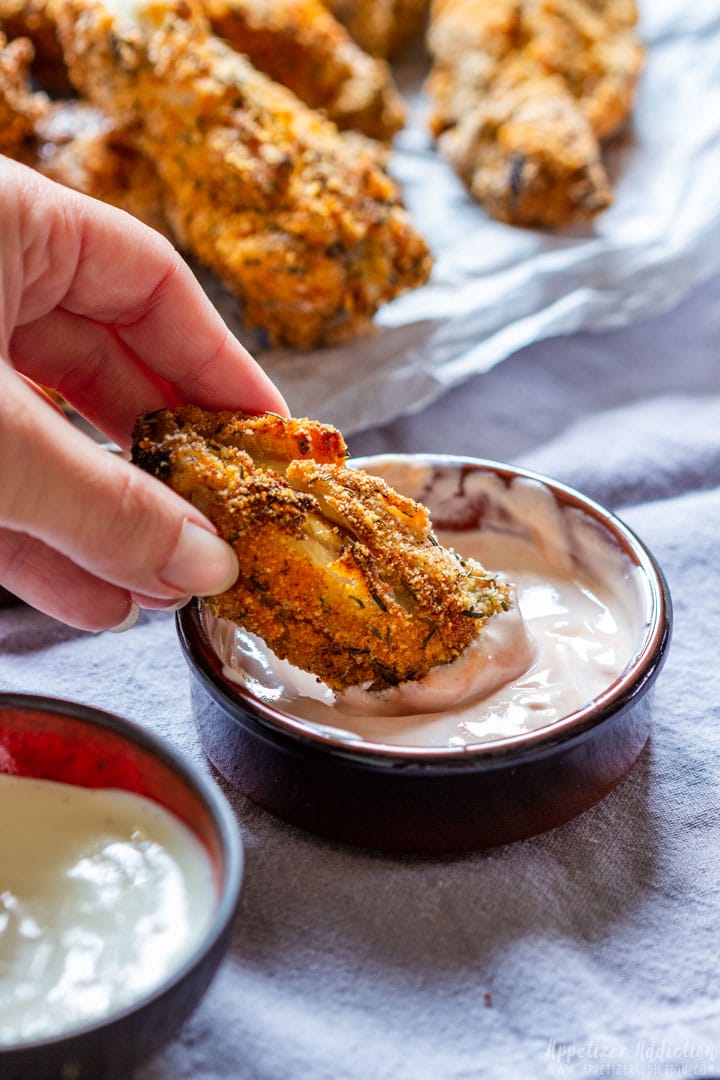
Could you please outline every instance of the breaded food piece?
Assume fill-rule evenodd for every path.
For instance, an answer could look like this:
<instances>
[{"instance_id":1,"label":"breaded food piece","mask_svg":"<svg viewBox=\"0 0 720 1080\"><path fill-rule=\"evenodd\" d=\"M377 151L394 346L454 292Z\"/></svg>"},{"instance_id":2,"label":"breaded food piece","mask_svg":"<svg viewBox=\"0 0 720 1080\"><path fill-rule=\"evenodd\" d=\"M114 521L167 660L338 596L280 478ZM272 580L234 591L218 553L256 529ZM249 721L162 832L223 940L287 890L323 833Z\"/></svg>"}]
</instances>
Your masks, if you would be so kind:
<instances>
[{"instance_id":1,"label":"breaded food piece","mask_svg":"<svg viewBox=\"0 0 720 1080\"><path fill-rule=\"evenodd\" d=\"M164 209L164 191L153 165L133 144L127 132L117 129L101 110L81 100L54 101L35 127L32 155L25 158L25 162L55 181L124 210L172 240Z\"/></svg>"},{"instance_id":2,"label":"breaded food piece","mask_svg":"<svg viewBox=\"0 0 720 1080\"><path fill-rule=\"evenodd\" d=\"M347 466L345 444L336 429L310 421L209 412L187 406L140 416L134 433L133 462L160 478L204 512L236 550L240 564L240 578L229 591L204 601L211 614L232 620L261 637L277 655L315 674L336 691L363 684L378 690L424 676L430 668L453 660L477 637L490 616L509 607L508 590L479 565L437 545L426 508L394 492L383 480Z\"/></svg>"},{"instance_id":3,"label":"breaded food piece","mask_svg":"<svg viewBox=\"0 0 720 1080\"><path fill-rule=\"evenodd\" d=\"M40 87L55 95L69 95L70 87L55 24L50 12L47 0L0 0L0 28L10 40L26 36L32 43L34 50L32 65L33 78Z\"/></svg>"},{"instance_id":4,"label":"breaded food piece","mask_svg":"<svg viewBox=\"0 0 720 1080\"><path fill-rule=\"evenodd\" d=\"M635 0L535 0L526 3L523 18L524 50L527 60L539 64L547 72L559 75L581 109L594 135L601 141L616 133L626 121L632 109L636 86L643 65L644 51L636 35L638 14Z\"/></svg>"},{"instance_id":5,"label":"breaded food piece","mask_svg":"<svg viewBox=\"0 0 720 1080\"><path fill-rule=\"evenodd\" d=\"M353 129L386 142L404 125L405 110L387 63L366 54L319 0L201 0L202 6L216 34L224 39L238 52L245 53L256 68L289 88L310 107L320 109L342 129Z\"/></svg>"},{"instance_id":6,"label":"breaded food piece","mask_svg":"<svg viewBox=\"0 0 720 1080\"><path fill-rule=\"evenodd\" d=\"M27 38L21 38L8 43L4 34L0 33L0 153L14 156L21 151L26 141L32 137L36 123L49 103L44 95L33 93L29 86L29 68L33 53L33 46Z\"/></svg>"},{"instance_id":7,"label":"breaded food piece","mask_svg":"<svg viewBox=\"0 0 720 1080\"><path fill-rule=\"evenodd\" d=\"M474 105L459 113L459 121L439 132L438 145L473 195L494 218L515 225L557 227L591 218L611 204L612 194L597 139L558 76L517 77L510 68L478 99L473 94Z\"/></svg>"},{"instance_id":8,"label":"breaded food piece","mask_svg":"<svg viewBox=\"0 0 720 1080\"><path fill-rule=\"evenodd\" d=\"M287 87L311 107L322 109L340 128L358 130L370 137L388 142L404 124L405 110L388 64L365 53L319 0L200 0L215 32L237 51L246 54L254 66ZM69 97L70 85L49 0L0 0L0 26L10 38L27 36L36 48L32 72L37 82L56 96Z\"/></svg>"},{"instance_id":9,"label":"breaded food piece","mask_svg":"<svg viewBox=\"0 0 720 1080\"><path fill-rule=\"evenodd\" d=\"M636 14L632 0L433 0L428 41L434 62L427 86L434 103L431 126L441 148L473 194L498 219L521 225L557 226L590 218L611 204L612 194L601 156L601 143L621 126L630 112L643 55L634 33Z\"/></svg>"},{"instance_id":10,"label":"breaded food piece","mask_svg":"<svg viewBox=\"0 0 720 1080\"><path fill-rule=\"evenodd\" d=\"M137 146L154 164L165 188L167 212L178 242L214 272L241 299L245 324L264 328L272 342L307 348L366 330L379 305L428 279L430 255L402 206L397 186L378 163L377 152L354 135L342 136L333 123L300 102L292 93L255 70L248 61L211 33L205 18L182 0L147 0L131 10L119 0L57 0L58 28L72 80L82 94L111 115L118 125L133 129Z\"/></svg>"},{"instance_id":11,"label":"breaded food piece","mask_svg":"<svg viewBox=\"0 0 720 1080\"><path fill-rule=\"evenodd\" d=\"M374 56L390 58L395 56L414 39L420 36L425 23L429 6L429 0L325 0L325 4L348 29L355 41L367 52Z\"/></svg>"},{"instance_id":12,"label":"breaded food piece","mask_svg":"<svg viewBox=\"0 0 720 1080\"><path fill-rule=\"evenodd\" d=\"M6 134L14 128L22 137L4 147L3 152L57 182L129 212L146 224L172 239L163 208L163 190L151 163L128 141L126 133L114 129L108 118L99 109L79 100L47 101L44 94L32 93L27 86L22 111L12 112L3 93L2 54L0 49L0 111L15 119L3 129ZM16 96L12 104L13 110L20 107Z\"/></svg>"},{"instance_id":13,"label":"breaded food piece","mask_svg":"<svg viewBox=\"0 0 720 1080\"><path fill-rule=\"evenodd\" d=\"M163 211L163 191L152 165L128 141L127 133L116 130L107 116L93 106L78 100L50 101L44 92L34 92L30 86L29 69L33 47L28 39L18 39L8 44L0 33L0 151L62 184L123 209L169 237L169 229Z\"/></svg>"}]
</instances>

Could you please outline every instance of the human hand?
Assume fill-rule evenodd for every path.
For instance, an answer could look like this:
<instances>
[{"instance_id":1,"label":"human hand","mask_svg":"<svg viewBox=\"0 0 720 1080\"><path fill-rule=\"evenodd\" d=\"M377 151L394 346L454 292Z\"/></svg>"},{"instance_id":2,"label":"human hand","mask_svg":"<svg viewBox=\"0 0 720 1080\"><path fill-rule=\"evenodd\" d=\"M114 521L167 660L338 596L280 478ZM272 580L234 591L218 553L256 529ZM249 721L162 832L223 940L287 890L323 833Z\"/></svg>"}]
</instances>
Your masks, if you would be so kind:
<instances>
[{"instance_id":1,"label":"human hand","mask_svg":"<svg viewBox=\"0 0 720 1080\"><path fill-rule=\"evenodd\" d=\"M60 186L0 155L0 529L0 583L27 602L69 624L86 629L118 628L134 622L138 607L169 607L194 594L212 594L228 588L238 573L236 556L203 515L157 480L105 450L81 433L26 383L22 375L54 389L120 446L127 449L137 414L189 401L209 408L288 413L281 395L227 328L180 257L162 237L120 211Z\"/></svg>"}]
</instances>

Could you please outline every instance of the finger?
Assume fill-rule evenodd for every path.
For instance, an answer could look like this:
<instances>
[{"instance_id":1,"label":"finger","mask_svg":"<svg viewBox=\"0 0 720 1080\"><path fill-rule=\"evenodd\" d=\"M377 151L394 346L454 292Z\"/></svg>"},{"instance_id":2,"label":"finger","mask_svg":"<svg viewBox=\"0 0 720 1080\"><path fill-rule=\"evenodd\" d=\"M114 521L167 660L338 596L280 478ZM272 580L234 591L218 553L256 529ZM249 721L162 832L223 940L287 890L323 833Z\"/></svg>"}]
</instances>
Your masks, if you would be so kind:
<instances>
[{"instance_id":1,"label":"finger","mask_svg":"<svg viewBox=\"0 0 720 1080\"><path fill-rule=\"evenodd\" d=\"M163 407L171 407L186 401L200 404L203 396L200 390L187 397L140 361L112 328L56 308L40 320L16 329L10 341L10 358L14 366L37 382L57 390L78 411L123 448L129 448L133 426L138 414ZM257 391L249 375L241 402L231 396L208 407L238 408L248 412L263 412L265 407L259 403L265 400ZM273 410L287 416L288 410L284 400L277 396Z\"/></svg>"},{"instance_id":2,"label":"finger","mask_svg":"<svg viewBox=\"0 0 720 1080\"><path fill-rule=\"evenodd\" d=\"M79 629L94 630L117 627L125 624L133 609L133 599L129 592L95 577L41 541L22 533L0 528L0 582L18 598L51 616Z\"/></svg>"},{"instance_id":3,"label":"finger","mask_svg":"<svg viewBox=\"0 0 720 1080\"><path fill-rule=\"evenodd\" d=\"M171 601L133 594L94 576L39 540L7 529L0 529L0 582L17 597L33 607L67 624L84 630L125 629L134 623L138 608L174 610L187 603L188 598Z\"/></svg>"},{"instance_id":4,"label":"finger","mask_svg":"<svg viewBox=\"0 0 720 1080\"><path fill-rule=\"evenodd\" d=\"M192 598L191 596L184 596L179 599L170 601L166 599L153 597L149 597L139 593L131 593L132 599L140 608L152 610L163 610L169 612L179 610L188 604Z\"/></svg>"},{"instance_id":5,"label":"finger","mask_svg":"<svg viewBox=\"0 0 720 1080\"><path fill-rule=\"evenodd\" d=\"M170 383L182 400L206 407L241 409L255 413L270 411L288 415L289 411L285 400L261 367L232 334L180 257L170 248L176 265L164 275L141 304L138 313L122 314L111 322L118 335L140 359ZM162 274L162 259L157 271Z\"/></svg>"},{"instance_id":6,"label":"finger","mask_svg":"<svg viewBox=\"0 0 720 1080\"><path fill-rule=\"evenodd\" d=\"M139 363L111 328L61 310L57 309L40 320L16 330L10 342L10 358L15 367L37 382L55 389L78 411L119 445L128 448L134 423L139 413L178 404L178 396L170 386Z\"/></svg>"},{"instance_id":7,"label":"finger","mask_svg":"<svg viewBox=\"0 0 720 1080\"><path fill-rule=\"evenodd\" d=\"M165 238L123 212L65 188L6 159L0 163L0 179L8 173L10 194L16 193L18 207L8 199L0 209L2 230L8 222L8 248L20 247L24 288L14 325L23 326L41 319L57 306L86 319L113 327L133 356L172 385L182 401L191 401L209 408L230 408L287 413L287 407L278 390L229 330L182 259Z\"/></svg>"},{"instance_id":8,"label":"finger","mask_svg":"<svg viewBox=\"0 0 720 1080\"><path fill-rule=\"evenodd\" d=\"M4 421L0 426L0 524L40 540L92 575L130 592L174 601L187 595L216 593L228 588L237 575L237 559L232 549L218 537L205 517L159 481L96 445L40 399L8 369L0 368L0 399L3 403Z\"/></svg>"}]
</instances>

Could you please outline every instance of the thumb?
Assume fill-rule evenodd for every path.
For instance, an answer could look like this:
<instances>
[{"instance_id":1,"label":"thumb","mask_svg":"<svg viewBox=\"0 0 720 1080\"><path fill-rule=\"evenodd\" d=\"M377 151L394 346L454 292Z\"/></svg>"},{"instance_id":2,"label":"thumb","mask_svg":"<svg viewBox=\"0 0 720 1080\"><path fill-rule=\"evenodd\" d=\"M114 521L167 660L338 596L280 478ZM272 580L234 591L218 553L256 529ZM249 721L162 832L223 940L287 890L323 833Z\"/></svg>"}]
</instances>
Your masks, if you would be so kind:
<instances>
[{"instance_id":1,"label":"thumb","mask_svg":"<svg viewBox=\"0 0 720 1080\"><path fill-rule=\"evenodd\" d=\"M59 592L63 579L74 589L68 606L73 624L94 629L121 622L131 607L131 594L170 604L190 594L207 595L228 589L238 574L237 558L231 547L218 537L211 523L196 509L154 478L100 447L57 414L5 367L0 372L0 400L4 401L0 438L0 519L4 540L0 545L0 578L22 597L30 591L35 605L64 619Z\"/></svg>"}]
</instances>

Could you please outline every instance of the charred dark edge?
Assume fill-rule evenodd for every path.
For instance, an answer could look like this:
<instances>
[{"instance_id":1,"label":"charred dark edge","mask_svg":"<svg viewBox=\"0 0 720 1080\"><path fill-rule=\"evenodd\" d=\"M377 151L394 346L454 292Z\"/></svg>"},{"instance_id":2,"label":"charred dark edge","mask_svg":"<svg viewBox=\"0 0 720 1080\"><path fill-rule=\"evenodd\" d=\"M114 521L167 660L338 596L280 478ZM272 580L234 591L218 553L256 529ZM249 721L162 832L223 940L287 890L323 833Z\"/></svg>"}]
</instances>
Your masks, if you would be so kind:
<instances>
[{"instance_id":1,"label":"charred dark edge","mask_svg":"<svg viewBox=\"0 0 720 1080\"><path fill-rule=\"evenodd\" d=\"M165 482L169 481L172 471L172 467L169 452L161 449L155 444L152 449L144 448L139 442L133 444L131 462L146 472Z\"/></svg>"}]
</instances>

